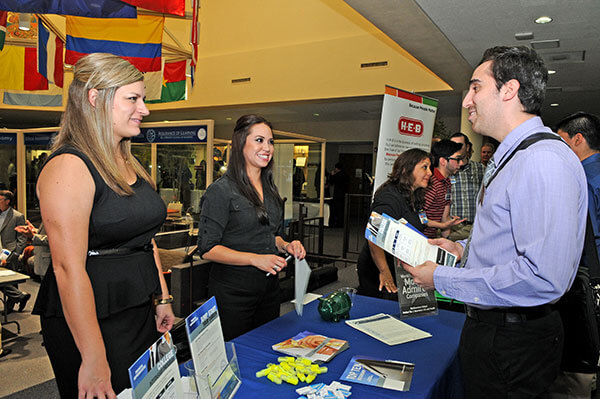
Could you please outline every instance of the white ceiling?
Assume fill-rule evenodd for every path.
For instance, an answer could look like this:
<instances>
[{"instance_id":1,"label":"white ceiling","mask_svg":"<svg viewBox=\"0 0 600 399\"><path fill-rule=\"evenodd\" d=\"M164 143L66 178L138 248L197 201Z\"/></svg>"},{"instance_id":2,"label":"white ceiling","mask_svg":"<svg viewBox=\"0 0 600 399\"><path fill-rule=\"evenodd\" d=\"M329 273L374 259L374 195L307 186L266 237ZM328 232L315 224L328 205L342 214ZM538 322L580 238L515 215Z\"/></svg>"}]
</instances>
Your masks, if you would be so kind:
<instances>
[{"instance_id":1,"label":"white ceiling","mask_svg":"<svg viewBox=\"0 0 600 399\"><path fill-rule=\"evenodd\" d=\"M442 118L458 118L462 93L466 87L472 70L486 48L496 45L530 45L531 40L517 41L514 36L517 32L532 32L535 40L560 40L560 48L538 50L547 60L547 66L558 72L550 77L546 104L542 111L546 124L553 125L563 116L579 110L600 114L600 0L445 0L343 0L453 87L453 92L423 93L440 100L438 114ZM184 110L154 111L145 121L155 121L185 119L215 119L217 136L227 137L236 118L245 113L259 113L271 120L276 126L281 125L287 130L327 137L322 127L325 123L328 131L335 130L337 125L346 129L353 125L377 129L383 96L364 97L269 104L264 104ZM0 110L0 126L21 127L57 126L61 117L59 112ZM552 61L557 53L584 55L582 61ZM369 140L377 132L372 132L362 139L361 132L357 130L347 135L349 141ZM550 15L555 21L546 25L537 25L532 21L542 15ZM560 103L559 107L550 107L549 103Z\"/></svg>"}]
</instances>

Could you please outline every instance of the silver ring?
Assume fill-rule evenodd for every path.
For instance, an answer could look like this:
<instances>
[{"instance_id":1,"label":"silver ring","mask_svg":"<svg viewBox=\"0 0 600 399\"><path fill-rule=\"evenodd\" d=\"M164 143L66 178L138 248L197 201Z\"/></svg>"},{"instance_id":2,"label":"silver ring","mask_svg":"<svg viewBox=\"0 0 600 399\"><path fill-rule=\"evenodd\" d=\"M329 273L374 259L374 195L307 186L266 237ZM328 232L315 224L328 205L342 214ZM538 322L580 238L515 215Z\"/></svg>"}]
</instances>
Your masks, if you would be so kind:
<instances>
[{"instance_id":1,"label":"silver ring","mask_svg":"<svg viewBox=\"0 0 600 399\"><path fill-rule=\"evenodd\" d=\"M278 271L281 269L277 266L274 266L274 268L277 272Z\"/></svg>"}]
</instances>

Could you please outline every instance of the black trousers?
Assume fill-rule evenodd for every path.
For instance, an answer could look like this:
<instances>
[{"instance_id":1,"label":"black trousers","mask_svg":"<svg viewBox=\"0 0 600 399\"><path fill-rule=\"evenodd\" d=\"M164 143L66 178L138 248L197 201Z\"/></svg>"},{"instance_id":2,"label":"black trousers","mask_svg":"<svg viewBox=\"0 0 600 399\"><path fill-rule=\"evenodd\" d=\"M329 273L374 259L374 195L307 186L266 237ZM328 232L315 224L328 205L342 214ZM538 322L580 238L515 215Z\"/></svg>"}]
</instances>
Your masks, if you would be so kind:
<instances>
[{"instance_id":1,"label":"black trousers","mask_svg":"<svg viewBox=\"0 0 600 399\"><path fill-rule=\"evenodd\" d=\"M559 372L564 336L562 323L559 312L555 311L541 318L518 323L508 323L497 325L478 321L467 317L462 332L459 348L459 356L467 398L544 398L548 387L552 384Z\"/></svg>"},{"instance_id":2,"label":"black trousers","mask_svg":"<svg viewBox=\"0 0 600 399\"><path fill-rule=\"evenodd\" d=\"M149 301L147 304L127 309L105 319L98 320L106 350L107 358L111 372L111 386L117 395L126 388L131 387L129 378L128 369L137 359L159 336L156 327L153 307ZM81 364L81 356L65 319L60 317L47 317L41 316L42 332L46 349L48 353L55 376L61 399L78 398L78 375Z\"/></svg>"},{"instance_id":3,"label":"black trousers","mask_svg":"<svg viewBox=\"0 0 600 399\"><path fill-rule=\"evenodd\" d=\"M266 276L266 272L250 266L233 266L218 264L212 264L209 280L209 295L214 295L216 299L218 310L225 341L229 341L278 317L280 308L280 295L279 280L277 276Z\"/></svg>"}]
</instances>

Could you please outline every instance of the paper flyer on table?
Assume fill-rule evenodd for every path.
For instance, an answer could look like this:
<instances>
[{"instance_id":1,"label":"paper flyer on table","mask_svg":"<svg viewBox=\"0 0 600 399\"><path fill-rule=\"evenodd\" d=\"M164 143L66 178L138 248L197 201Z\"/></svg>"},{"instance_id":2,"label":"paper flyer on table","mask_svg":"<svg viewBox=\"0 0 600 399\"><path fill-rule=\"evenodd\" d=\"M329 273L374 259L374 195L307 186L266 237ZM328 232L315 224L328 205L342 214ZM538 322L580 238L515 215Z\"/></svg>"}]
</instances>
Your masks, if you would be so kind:
<instances>
[{"instance_id":1,"label":"paper flyer on table","mask_svg":"<svg viewBox=\"0 0 600 399\"><path fill-rule=\"evenodd\" d=\"M405 219L396 220L385 214L380 214L372 211L365 232L365 238L372 242L394 256L400 259L409 265L416 266L421 264L428 260L440 265L449 266L453 267L456 263L456 256L445 250L437 246L429 244L426 237L411 225Z\"/></svg>"},{"instance_id":2,"label":"paper flyer on table","mask_svg":"<svg viewBox=\"0 0 600 399\"><path fill-rule=\"evenodd\" d=\"M170 333L168 331L138 358L138 359L129 369L129 375L134 399L154 399L158 397L162 399L175 399L183 397L183 392L179 370L175 353L175 346L173 345Z\"/></svg>"},{"instance_id":3,"label":"paper flyer on table","mask_svg":"<svg viewBox=\"0 0 600 399\"><path fill-rule=\"evenodd\" d=\"M415 364L400 361L379 359L365 356L354 356L349 363L342 375L341 379L345 381L380 387L400 391L409 391L414 371Z\"/></svg>"},{"instance_id":4,"label":"paper flyer on table","mask_svg":"<svg viewBox=\"0 0 600 399\"><path fill-rule=\"evenodd\" d=\"M433 335L422 330L418 329L387 314L380 313L368 317L345 321L348 325L389 345L395 345L430 337Z\"/></svg>"},{"instance_id":5,"label":"paper flyer on table","mask_svg":"<svg viewBox=\"0 0 600 399\"><path fill-rule=\"evenodd\" d=\"M306 305L315 300L323 296L321 294L309 293L304 294L303 305ZM294 300L291 300L291 303L296 303L296 299L292 299Z\"/></svg>"},{"instance_id":6,"label":"paper flyer on table","mask_svg":"<svg viewBox=\"0 0 600 399\"><path fill-rule=\"evenodd\" d=\"M211 393L209 383L214 384L229 365L227 359L223 335L215 297L211 297L210 299L188 316L185 320L191 355L194 366L199 392L199 399L211 399Z\"/></svg>"},{"instance_id":7,"label":"paper flyer on table","mask_svg":"<svg viewBox=\"0 0 600 399\"><path fill-rule=\"evenodd\" d=\"M305 259L300 260L296 258L295 261L295 308L298 315L302 316L303 309L304 303L304 298L309 282L311 270L308 264Z\"/></svg>"}]
</instances>

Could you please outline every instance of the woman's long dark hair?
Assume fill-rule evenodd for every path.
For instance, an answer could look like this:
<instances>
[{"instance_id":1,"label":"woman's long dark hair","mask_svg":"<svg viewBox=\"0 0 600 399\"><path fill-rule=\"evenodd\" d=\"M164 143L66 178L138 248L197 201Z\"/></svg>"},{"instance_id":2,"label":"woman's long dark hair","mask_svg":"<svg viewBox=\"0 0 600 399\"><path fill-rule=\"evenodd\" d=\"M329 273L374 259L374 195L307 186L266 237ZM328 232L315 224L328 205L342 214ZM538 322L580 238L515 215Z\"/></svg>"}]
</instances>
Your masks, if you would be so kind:
<instances>
[{"instance_id":1,"label":"woman's long dark hair","mask_svg":"<svg viewBox=\"0 0 600 399\"><path fill-rule=\"evenodd\" d=\"M391 172L388 177L388 180L379 187L377 191L388 185L395 185L403 196L415 211L419 211L424 204L425 193L425 189L420 187L413 191L412 188L414 181L413 172L417 164L425 159L432 159L431 155L420 149L414 148L406 151L400 154L395 161Z\"/></svg>"},{"instance_id":2,"label":"woman's long dark hair","mask_svg":"<svg viewBox=\"0 0 600 399\"><path fill-rule=\"evenodd\" d=\"M232 137L231 151L229 163L226 174L233 180L240 191L254 206L261 221L266 220L267 214L264 204L256 190L251 183L246 170L246 163L243 152L246 141L252 127L258 124L266 124L272 131L272 125L265 118L251 114L242 116L237 120ZM273 157L268 164L262 169L260 178L262 183L263 191L263 196L270 195L275 198L280 206L283 207L283 202L274 183L272 171L273 163Z\"/></svg>"}]
</instances>

